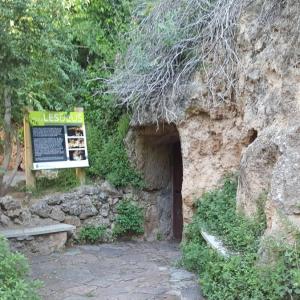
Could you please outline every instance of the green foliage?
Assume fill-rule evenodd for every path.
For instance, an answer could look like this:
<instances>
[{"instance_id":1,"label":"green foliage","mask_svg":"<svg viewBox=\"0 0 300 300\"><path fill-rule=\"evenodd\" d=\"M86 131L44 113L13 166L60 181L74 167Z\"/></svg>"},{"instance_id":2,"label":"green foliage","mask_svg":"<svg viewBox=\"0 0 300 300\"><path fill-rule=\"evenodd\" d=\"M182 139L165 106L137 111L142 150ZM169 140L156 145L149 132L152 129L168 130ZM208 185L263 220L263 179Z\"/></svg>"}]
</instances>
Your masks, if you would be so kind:
<instances>
[{"instance_id":1,"label":"green foliage","mask_svg":"<svg viewBox=\"0 0 300 300\"><path fill-rule=\"evenodd\" d=\"M89 225L82 228L81 229L79 233L79 241L82 243L89 243L93 244L101 242L105 241L104 240L107 236L106 227L104 226L97 226Z\"/></svg>"},{"instance_id":2,"label":"green foliage","mask_svg":"<svg viewBox=\"0 0 300 300\"><path fill-rule=\"evenodd\" d=\"M257 248L258 244L258 237L260 237L265 228L265 218L261 209L255 218L252 220L246 218L242 215L236 213L236 195L237 183L235 178L228 177L224 182L223 187L214 191L206 193L202 198L198 200L196 204L197 210L194 223L195 221L199 226L216 235L222 237L225 245L235 251L241 252L251 248Z\"/></svg>"},{"instance_id":3,"label":"green foliage","mask_svg":"<svg viewBox=\"0 0 300 300\"><path fill-rule=\"evenodd\" d=\"M36 290L41 284L36 281L30 281L27 276L28 276L29 268L27 261L24 256L18 253L12 253L9 249L7 242L4 238L0 236L0 300L37 300L41 298L38 295Z\"/></svg>"},{"instance_id":4,"label":"green foliage","mask_svg":"<svg viewBox=\"0 0 300 300\"><path fill-rule=\"evenodd\" d=\"M117 209L117 216L115 222L115 226L113 230L113 236L118 237L124 237L122 236L128 237L134 235L139 235L144 233L144 216L143 209L139 207L132 201L128 199L124 199L118 204Z\"/></svg>"},{"instance_id":5,"label":"green foliage","mask_svg":"<svg viewBox=\"0 0 300 300\"><path fill-rule=\"evenodd\" d=\"M31 191L34 195L39 196L44 193L51 191L59 192L66 192L79 185L79 182L76 176L75 169L66 169L62 170L59 170L58 173L57 177L51 178L52 179L45 177L37 178L36 184L36 188L35 189Z\"/></svg>"},{"instance_id":6,"label":"green foliage","mask_svg":"<svg viewBox=\"0 0 300 300\"><path fill-rule=\"evenodd\" d=\"M116 101L111 96L107 94L107 88L103 79L108 78L112 73L116 64L116 55L124 47L123 40L119 35L127 31L130 21L130 17L131 1L123 0L124 1L95 0L97 1L77 1L74 5L74 14L72 20L72 26L74 30L74 36L76 43L80 45L79 56L79 60L82 67L86 69L86 73L88 80L85 81L86 91L85 98L88 141L88 146L90 166L88 173L91 177L96 177L100 176L107 179L116 186L122 186L131 185L137 187L142 187L142 182L141 177L135 171L130 164L123 141L129 126L129 117L122 108L116 106ZM97 92L95 96L95 89Z\"/></svg>"},{"instance_id":7,"label":"green foliage","mask_svg":"<svg viewBox=\"0 0 300 300\"><path fill-rule=\"evenodd\" d=\"M163 236L161 232L158 232L156 236L156 239L159 241L163 240Z\"/></svg>"},{"instance_id":8,"label":"green foliage","mask_svg":"<svg viewBox=\"0 0 300 300\"><path fill-rule=\"evenodd\" d=\"M70 110L75 106L84 106L88 125L88 143L90 163L91 167L89 173L93 177L101 176L110 180L116 186L132 185L138 187L142 185L141 179L131 166L128 159L123 140L128 130L128 119L122 108L116 106L114 99L107 94L107 88L103 79L110 77L116 64L116 56L125 44L119 35L127 31L130 21L131 1L124 0L120 1L101 0L89 1L59 1L9 0L0 2L0 117L0 130L4 112L4 92L12 99L13 125L21 123L24 106L30 105L37 110ZM42 180L39 184L41 188L53 185L62 186L70 184ZM4 144L0 140L0 148Z\"/></svg>"},{"instance_id":9,"label":"green foliage","mask_svg":"<svg viewBox=\"0 0 300 300\"><path fill-rule=\"evenodd\" d=\"M123 140L128 130L129 123L129 119L127 115L122 115L117 123L117 128L109 135L105 137L105 130L103 133L96 127L88 126L88 136L89 156L91 168L88 171L90 175L95 176L99 175L105 177L113 184L118 187L122 186L131 185L135 187L143 187L143 182L140 175L136 172L130 164Z\"/></svg>"},{"instance_id":10,"label":"green foliage","mask_svg":"<svg viewBox=\"0 0 300 300\"><path fill-rule=\"evenodd\" d=\"M300 299L299 265L300 261L300 243L299 239L293 246L286 243L268 243L270 253L277 255L273 263L265 264L259 262L257 253L260 237L265 227L265 218L259 209L257 217L253 220L249 220L242 216L237 214L235 208L236 183L234 179L227 178L224 183L223 187L204 195L197 203L197 210L192 222L186 229L186 238L182 245L182 263L186 268L199 274L201 287L207 299L220 300L226 299L231 300L267 300ZM215 250L208 247L200 232L201 227L219 236L227 246L240 253L228 258L221 257Z\"/></svg>"},{"instance_id":11,"label":"green foliage","mask_svg":"<svg viewBox=\"0 0 300 300\"><path fill-rule=\"evenodd\" d=\"M2 103L4 89L12 99L14 121L20 121L22 114L22 110L25 105L30 105L39 110L45 108L53 110L66 109L78 102L78 96L81 91L82 72L75 59L77 54L71 36L68 18L68 9L62 1L9 0L0 2L0 9L1 13L0 20L0 67L1 71L0 78L0 99ZM0 105L2 114L3 105Z\"/></svg>"}]
</instances>

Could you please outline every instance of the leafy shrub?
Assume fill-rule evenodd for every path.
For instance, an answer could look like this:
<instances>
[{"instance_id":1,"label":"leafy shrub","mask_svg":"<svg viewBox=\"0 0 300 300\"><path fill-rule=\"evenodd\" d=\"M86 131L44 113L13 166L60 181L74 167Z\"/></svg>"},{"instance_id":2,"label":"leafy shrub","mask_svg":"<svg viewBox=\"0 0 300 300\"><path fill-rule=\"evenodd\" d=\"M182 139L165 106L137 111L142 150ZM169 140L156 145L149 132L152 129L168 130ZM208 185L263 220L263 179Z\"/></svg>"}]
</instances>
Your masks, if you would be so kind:
<instances>
[{"instance_id":1,"label":"leafy shrub","mask_svg":"<svg viewBox=\"0 0 300 300\"><path fill-rule=\"evenodd\" d=\"M235 251L241 252L251 248L257 248L259 239L265 228L266 224L265 217L262 209L259 210L256 217L252 220L246 218L242 215L236 213L236 198L237 182L234 177L229 177L225 179L222 188L204 194L202 198L198 200L196 204L197 210L194 221L197 225L218 236L222 237L225 245Z\"/></svg>"},{"instance_id":2,"label":"leafy shrub","mask_svg":"<svg viewBox=\"0 0 300 300\"><path fill-rule=\"evenodd\" d=\"M67 191L79 185L79 182L76 176L75 169L64 169L58 171L58 176L52 179L46 178L48 177L37 178L35 190L33 192L38 195L46 191L52 190L57 191L63 191L61 192Z\"/></svg>"},{"instance_id":3,"label":"leafy shrub","mask_svg":"<svg viewBox=\"0 0 300 300\"><path fill-rule=\"evenodd\" d=\"M144 233L144 218L143 209L137 206L133 201L127 199L120 202L117 207L117 214L115 222L115 226L113 230L113 235L116 237L126 236L126 237L134 235L139 235Z\"/></svg>"},{"instance_id":4,"label":"leafy shrub","mask_svg":"<svg viewBox=\"0 0 300 300\"><path fill-rule=\"evenodd\" d=\"M29 268L26 258L22 255L18 253L12 253L9 249L7 242L4 238L0 236L0 300L36 300L40 299L37 293L37 289L41 284L37 281L30 281L27 276L28 276Z\"/></svg>"},{"instance_id":5,"label":"leafy shrub","mask_svg":"<svg viewBox=\"0 0 300 300\"><path fill-rule=\"evenodd\" d=\"M89 243L94 244L98 242L103 242L107 235L106 234L106 227L104 226L97 226L89 225L82 228L81 229L79 233L79 241L82 243Z\"/></svg>"},{"instance_id":6,"label":"leafy shrub","mask_svg":"<svg viewBox=\"0 0 300 300\"><path fill-rule=\"evenodd\" d=\"M103 132L98 128L89 126L88 130L89 134L88 144L89 148L89 156L91 168L89 170L89 174L93 176L101 176L109 180L114 186L120 187L130 185L137 187L143 187L143 182L141 176L136 172L130 164L123 140L128 132L129 124L129 118L127 115L123 115L117 123L117 127L111 133Z\"/></svg>"},{"instance_id":7,"label":"leafy shrub","mask_svg":"<svg viewBox=\"0 0 300 300\"><path fill-rule=\"evenodd\" d=\"M236 214L235 206L236 184L235 179L227 179L222 187L203 196L197 203L197 210L192 222L186 229L186 238L182 245L182 263L186 268L199 274L201 287L207 299L220 300L226 299L231 300L263 300L300 299L300 274L299 270L300 254L300 243L299 239L293 246L284 243L269 243L270 252L276 253L276 261L271 264L264 264L259 262L257 252L260 237L265 227L265 219L260 210L255 220L249 220L240 215ZM232 256L228 258L221 257L215 250L208 247L200 232L201 227L218 236L233 250L239 251L239 255Z\"/></svg>"}]
</instances>

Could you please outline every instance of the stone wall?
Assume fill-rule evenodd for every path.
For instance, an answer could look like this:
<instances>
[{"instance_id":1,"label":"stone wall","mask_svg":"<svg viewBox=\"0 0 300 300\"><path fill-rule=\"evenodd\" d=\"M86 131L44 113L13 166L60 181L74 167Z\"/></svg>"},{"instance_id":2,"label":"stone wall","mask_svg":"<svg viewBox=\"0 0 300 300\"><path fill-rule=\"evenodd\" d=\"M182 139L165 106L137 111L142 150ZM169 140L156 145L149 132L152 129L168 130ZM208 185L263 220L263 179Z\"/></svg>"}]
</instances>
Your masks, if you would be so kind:
<instances>
[{"instance_id":1,"label":"stone wall","mask_svg":"<svg viewBox=\"0 0 300 300\"><path fill-rule=\"evenodd\" d=\"M237 111L226 112L223 108L223 116L218 116L198 111L194 107L193 114L188 114L185 119L178 124L178 128L180 136L183 162L183 184L182 189L184 222L188 224L193 214L193 202L197 199L205 192L217 187L226 175L236 172L239 166L241 154L244 147L251 142L251 133L243 130L242 120Z\"/></svg>"},{"instance_id":2,"label":"stone wall","mask_svg":"<svg viewBox=\"0 0 300 300\"><path fill-rule=\"evenodd\" d=\"M116 211L116 206L121 199L130 197L132 195L116 189L107 182L102 182L102 184L93 186L83 186L71 191L67 193L56 193L37 199L32 199L29 203L25 203L24 199L16 199L11 196L7 196L0 198L0 228L26 227L59 223L64 223L74 225L78 229L85 225L94 225L96 226L103 225L107 226L108 230L112 229Z\"/></svg>"}]
</instances>

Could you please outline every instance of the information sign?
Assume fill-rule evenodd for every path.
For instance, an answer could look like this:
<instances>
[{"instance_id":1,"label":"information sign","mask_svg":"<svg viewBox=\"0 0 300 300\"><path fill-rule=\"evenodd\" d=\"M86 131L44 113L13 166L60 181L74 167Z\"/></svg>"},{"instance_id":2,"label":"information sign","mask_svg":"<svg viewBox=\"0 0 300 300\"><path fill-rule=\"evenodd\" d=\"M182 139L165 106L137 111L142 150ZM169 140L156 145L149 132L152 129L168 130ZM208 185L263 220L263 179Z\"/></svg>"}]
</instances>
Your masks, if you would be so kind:
<instances>
[{"instance_id":1,"label":"information sign","mask_svg":"<svg viewBox=\"0 0 300 300\"><path fill-rule=\"evenodd\" d=\"M31 133L33 161L33 170L50 169L68 168L89 167L88 159L86 136L84 121L84 112L40 112L34 111L29 113L29 121Z\"/></svg>"}]
</instances>

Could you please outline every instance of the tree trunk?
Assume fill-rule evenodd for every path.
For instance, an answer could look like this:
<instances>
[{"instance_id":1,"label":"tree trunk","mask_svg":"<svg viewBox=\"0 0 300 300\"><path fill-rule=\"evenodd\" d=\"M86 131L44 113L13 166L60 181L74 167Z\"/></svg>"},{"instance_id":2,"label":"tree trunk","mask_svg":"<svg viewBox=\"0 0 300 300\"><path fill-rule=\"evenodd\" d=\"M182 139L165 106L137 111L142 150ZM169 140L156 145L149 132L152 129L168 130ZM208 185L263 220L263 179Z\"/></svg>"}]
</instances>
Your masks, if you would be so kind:
<instances>
[{"instance_id":1,"label":"tree trunk","mask_svg":"<svg viewBox=\"0 0 300 300\"><path fill-rule=\"evenodd\" d=\"M7 173L10 161L11 161L12 153L12 125L11 104L11 96L9 90L5 87L3 97L4 95L4 122L3 126L4 132L4 146L3 161L1 166L0 179L0 196L2 196L6 193L7 189L6 183L4 181L4 177Z\"/></svg>"}]
</instances>

